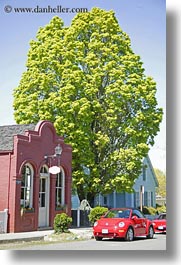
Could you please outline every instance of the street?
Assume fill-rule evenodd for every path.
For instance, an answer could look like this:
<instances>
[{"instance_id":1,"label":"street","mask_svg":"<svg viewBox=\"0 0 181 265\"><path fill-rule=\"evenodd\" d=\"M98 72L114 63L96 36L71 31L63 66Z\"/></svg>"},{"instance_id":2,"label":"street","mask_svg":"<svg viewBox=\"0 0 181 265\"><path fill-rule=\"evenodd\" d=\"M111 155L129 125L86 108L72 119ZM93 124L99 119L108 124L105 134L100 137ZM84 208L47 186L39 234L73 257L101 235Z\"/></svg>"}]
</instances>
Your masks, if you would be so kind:
<instances>
[{"instance_id":1,"label":"street","mask_svg":"<svg viewBox=\"0 0 181 265\"><path fill-rule=\"evenodd\" d=\"M131 242L127 242L122 240L111 240L105 239L101 241L97 241L94 239L82 241L75 241L62 243L38 244L34 243L33 245L25 247L20 247L20 246L16 249L23 250L166 250L166 235L164 234L155 234L154 239L138 238ZM17 248L12 248L15 249Z\"/></svg>"}]
</instances>

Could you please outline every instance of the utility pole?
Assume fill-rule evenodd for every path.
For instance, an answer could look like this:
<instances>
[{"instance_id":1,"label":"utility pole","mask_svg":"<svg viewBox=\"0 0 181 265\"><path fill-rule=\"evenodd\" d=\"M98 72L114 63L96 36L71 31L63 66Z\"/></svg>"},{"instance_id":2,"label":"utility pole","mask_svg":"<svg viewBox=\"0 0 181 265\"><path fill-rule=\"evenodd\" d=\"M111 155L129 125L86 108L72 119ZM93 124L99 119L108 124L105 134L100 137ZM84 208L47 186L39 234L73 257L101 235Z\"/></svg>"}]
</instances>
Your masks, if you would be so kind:
<instances>
[{"instance_id":1,"label":"utility pole","mask_svg":"<svg viewBox=\"0 0 181 265\"><path fill-rule=\"evenodd\" d=\"M144 191L144 187L142 184L140 187L140 210L143 211L143 197Z\"/></svg>"}]
</instances>

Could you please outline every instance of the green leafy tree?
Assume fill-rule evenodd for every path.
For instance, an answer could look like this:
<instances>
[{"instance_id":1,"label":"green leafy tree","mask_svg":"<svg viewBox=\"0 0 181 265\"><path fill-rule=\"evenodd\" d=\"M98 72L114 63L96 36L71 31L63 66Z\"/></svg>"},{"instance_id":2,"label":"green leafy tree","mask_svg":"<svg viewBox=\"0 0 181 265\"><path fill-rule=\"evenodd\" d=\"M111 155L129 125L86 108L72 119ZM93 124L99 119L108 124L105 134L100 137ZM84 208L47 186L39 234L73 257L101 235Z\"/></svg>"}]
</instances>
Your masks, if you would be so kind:
<instances>
[{"instance_id":1,"label":"green leafy tree","mask_svg":"<svg viewBox=\"0 0 181 265\"><path fill-rule=\"evenodd\" d=\"M158 169L154 169L156 176L158 180L159 186L157 190L157 194L163 196L161 197L166 197L166 176L164 172Z\"/></svg>"},{"instance_id":2,"label":"green leafy tree","mask_svg":"<svg viewBox=\"0 0 181 265\"><path fill-rule=\"evenodd\" d=\"M69 27L64 27L63 22L59 17L54 17L44 28L40 28L35 40L31 41L27 64L27 69L23 74L19 85L14 91L14 115L17 123L32 123L43 119L47 119L53 122L58 133L64 136L66 142L73 146L73 182L81 199L87 198L91 202L97 192L108 193L114 190L131 192L135 180L138 176L142 167L142 158L147 155L150 145L154 145L154 137L159 130L159 125L162 119L162 110L157 107L156 92L156 84L152 78L145 76L143 65L139 56L132 51L130 38L120 27L113 11L107 11L94 7L90 12L77 14Z\"/></svg>"}]
</instances>

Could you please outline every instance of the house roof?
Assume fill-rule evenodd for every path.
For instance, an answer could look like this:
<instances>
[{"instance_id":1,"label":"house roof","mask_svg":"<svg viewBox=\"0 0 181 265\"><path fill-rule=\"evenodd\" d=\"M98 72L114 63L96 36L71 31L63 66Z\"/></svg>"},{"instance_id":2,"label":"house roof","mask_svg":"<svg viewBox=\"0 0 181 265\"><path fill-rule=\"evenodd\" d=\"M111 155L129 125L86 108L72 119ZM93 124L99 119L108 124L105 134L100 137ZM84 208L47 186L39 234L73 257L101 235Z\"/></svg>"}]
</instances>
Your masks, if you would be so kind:
<instances>
[{"instance_id":1,"label":"house roof","mask_svg":"<svg viewBox=\"0 0 181 265\"><path fill-rule=\"evenodd\" d=\"M21 124L19 125L14 125L0 126L0 151L6 151L13 150L13 136L18 135L24 135L26 130L34 130L36 125L34 124Z\"/></svg>"}]
</instances>

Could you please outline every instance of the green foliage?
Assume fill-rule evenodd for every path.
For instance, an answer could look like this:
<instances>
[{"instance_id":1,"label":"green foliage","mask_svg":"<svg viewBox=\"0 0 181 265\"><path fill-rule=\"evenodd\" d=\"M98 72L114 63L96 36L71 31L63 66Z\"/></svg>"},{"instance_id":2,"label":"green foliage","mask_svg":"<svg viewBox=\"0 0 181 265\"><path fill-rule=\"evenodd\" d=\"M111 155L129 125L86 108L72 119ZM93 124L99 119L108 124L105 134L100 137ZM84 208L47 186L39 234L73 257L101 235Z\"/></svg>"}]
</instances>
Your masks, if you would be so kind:
<instances>
[{"instance_id":1,"label":"green foliage","mask_svg":"<svg viewBox=\"0 0 181 265\"><path fill-rule=\"evenodd\" d=\"M159 185L158 189L157 190L157 194L163 197L166 197L166 177L165 173L158 169L154 169Z\"/></svg>"},{"instance_id":2,"label":"green foliage","mask_svg":"<svg viewBox=\"0 0 181 265\"><path fill-rule=\"evenodd\" d=\"M90 12L77 14L69 27L64 27L62 19L55 17L44 27L39 29L35 40L31 41L27 64L27 69L23 74L19 85L14 91L14 116L17 123L34 123L45 119L53 122L59 135L64 136L65 142L71 144L73 148L72 174L74 187L76 187L80 200L87 198L90 202L97 193L107 194L114 190L131 192L135 179L139 176L142 166L142 159L147 155L150 145L154 145L154 138L159 130L159 125L162 119L162 110L157 108L156 91L156 82L150 77L145 76L143 65L139 55L134 54L131 48L131 42L129 37L120 27L113 11L107 11L94 7Z\"/></svg>"},{"instance_id":3,"label":"green foliage","mask_svg":"<svg viewBox=\"0 0 181 265\"><path fill-rule=\"evenodd\" d=\"M55 233L57 233L68 232L68 228L72 222L72 218L70 217L65 213L60 213L62 214L57 214L54 219L54 227Z\"/></svg>"},{"instance_id":4,"label":"green foliage","mask_svg":"<svg viewBox=\"0 0 181 265\"><path fill-rule=\"evenodd\" d=\"M153 207L148 207L144 206L143 208L143 212L144 214L155 215L157 213L157 209L156 209Z\"/></svg>"},{"instance_id":5,"label":"green foliage","mask_svg":"<svg viewBox=\"0 0 181 265\"><path fill-rule=\"evenodd\" d=\"M151 215L155 215L161 213L166 212L166 206L156 206L156 208L152 207L148 207L144 206L143 209L143 213L146 214Z\"/></svg>"},{"instance_id":6,"label":"green foliage","mask_svg":"<svg viewBox=\"0 0 181 265\"><path fill-rule=\"evenodd\" d=\"M166 212L166 206L162 205L164 206L157 206L156 211L157 209L157 213L161 213Z\"/></svg>"},{"instance_id":7,"label":"green foliage","mask_svg":"<svg viewBox=\"0 0 181 265\"><path fill-rule=\"evenodd\" d=\"M99 219L100 219L100 217L104 215L108 210L108 208L99 206L96 207L91 209L90 214L88 216L89 219L92 224Z\"/></svg>"}]
</instances>

